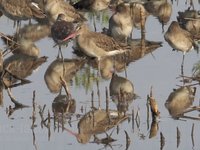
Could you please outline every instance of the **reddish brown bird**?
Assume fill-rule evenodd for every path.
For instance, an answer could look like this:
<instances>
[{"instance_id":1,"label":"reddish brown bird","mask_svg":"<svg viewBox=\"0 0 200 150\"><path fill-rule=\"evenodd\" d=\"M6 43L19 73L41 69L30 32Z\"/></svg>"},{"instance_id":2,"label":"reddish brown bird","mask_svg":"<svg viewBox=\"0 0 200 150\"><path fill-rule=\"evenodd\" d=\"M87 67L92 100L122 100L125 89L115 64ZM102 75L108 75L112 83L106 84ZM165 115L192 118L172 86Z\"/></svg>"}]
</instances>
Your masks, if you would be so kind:
<instances>
[{"instance_id":1,"label":"reddish brown bird","mask_svg":"<svg viewBox=\"0 0 200 150\"><path fill-rule=\"evenodd\" d=\"M74 32L74 24L71 22L65 21L65 15L63 14L59 14L56 21L52 26L51 29L51 33L52 37L56 44L57 45L59 46L59 51L58 56L59 58L59 54L60 52L62 59L63 57L61 50L61 45L67 44L67 42L63 42L64 39L73 32Z\"/></svg>"}]
</instances>

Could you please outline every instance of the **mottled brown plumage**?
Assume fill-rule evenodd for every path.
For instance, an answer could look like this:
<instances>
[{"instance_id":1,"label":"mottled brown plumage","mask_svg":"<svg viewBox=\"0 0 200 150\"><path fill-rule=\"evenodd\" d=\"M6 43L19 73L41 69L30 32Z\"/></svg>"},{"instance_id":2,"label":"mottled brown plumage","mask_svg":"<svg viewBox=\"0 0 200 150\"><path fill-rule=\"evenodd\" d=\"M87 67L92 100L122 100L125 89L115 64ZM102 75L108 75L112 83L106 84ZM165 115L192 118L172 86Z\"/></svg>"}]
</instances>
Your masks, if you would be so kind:
<instances>
[{"instance_id":1,"label":"mottled brown plumage","mask_svg":"<svg viewBox=\"0 0 200 150\"><path fill-rule=\"evenodd\" d=\"M0 0L0 8L4 15L13 20L26 20L34 17L43 18L47 16L43 13L43 12L37 5L37 4L32 2L28 0Z\"/></svg>"},{"instance_id":2,"label":"mottled brown plumage","mask_svg":"<svg viewBox=\"0 0 200 150\"><path fill-rule=\"evenodd\" d=\"M125 44L121 45L116 41L112 38L108 36L101 33L94 32L89 30L88 26L85 24L83 24L79 26L78 29L74 35L74 36L78 37L76 39L76 41L79 47L87 56L94 57L99 59L102 57L110 56L113 55L123 53L130 47L126 45Z\"/></svg>"},{"instance_id":3,"label":"mottled brown plumage","mask_svg":"<svg viewBox=\"0 0 200 150\"><path fill-rule=\"evenodd\" d=\"M74 26L72 22L69 22L65 21L65 15L63 14L59 14L57 19L55 23L52 25L51 30L51 34L53 39L56 43L60 43L64 38L73 32L74 32Z\"/></svg>"}]
</instances>

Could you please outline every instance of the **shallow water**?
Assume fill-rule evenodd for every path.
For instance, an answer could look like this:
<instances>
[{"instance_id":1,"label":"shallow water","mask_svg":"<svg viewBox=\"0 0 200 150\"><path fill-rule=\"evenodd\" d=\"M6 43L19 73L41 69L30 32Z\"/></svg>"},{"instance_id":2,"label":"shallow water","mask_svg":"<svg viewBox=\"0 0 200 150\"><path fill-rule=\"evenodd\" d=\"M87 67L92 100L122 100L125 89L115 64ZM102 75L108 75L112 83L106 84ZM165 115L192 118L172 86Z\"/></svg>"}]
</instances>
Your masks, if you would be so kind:
<instances>
[{"instance_id":1,"label":"shallow water","mask_svg":"<svg viewBox=\"0 0 200 150\"><path fill-rule=\"evenodd\" d=\"M41 118L39 114L39 110L37 106L47 105L44 111L44 118L47 118L48 110L53 118L52 103L57 94L50 93L44 81L44 75L47 68L52 61L54 61L57 55L57 48L53 48L54 44L52 38L45 38L35 43L40 49L40 56L48 56L48 61L39 67L32 75L27 78L32 81L32 83L17 87L12 89L12 93L16 99L18 101L29 106L32 106L33 92L35 90L36 114L36 120L34 130L34 134L31 128L32 124L32 107L27 108L16 110L9 118L6 109L11 105L13 108L13 104L7 94L6 90L3 91L3 104L0 110L0 141L1 149L7 150L12 149L55 149L59 150L68 149L80 149L84 150L89 149L100 149L105 147L108 149L126 149L126 136L124 131L127 131L131 141L129 149L146 149L150 150L157 149L161 149L160 136L161 131L165 139L164 149L198 149L200 145L198 141L200 132L199 121L187 119L174 120L169 114L164 104L169 95L173 89L182 84L177 78L181 72L182 53L174 51L164 40L161 25L155 17L149 16L146 23L146 39L153 41L163 41L163 46L157 49L152 53L136 61L129 64L127 68L127 78L134 84L135 92L141 97L131 102L127 114L131 114L133 109L135 113L138 111L140 120L138 127L135 121L133 127L132 122L125 121L119 125L119 133L115 127L111 137L118 140L108 145L92 143L93 137L88 144L80 144L74 136L65 131L56 129L54 132L53 120L51 118L50 129L50 135L47 127L41 127ZM91 102L91 91L94 91L95 106L98 106L97 86L94 80L88 89L78 83L77 85L74 77L70 87L71 95L76 101L76 111L71 120L71 126L67 120L65 127L73 131L78 132L77 125L78 121L76 115L78 114L82 115L90 110ZM157 124L157 131L154 132L154 136L150 138L151 116L149 122L147 120L147 112L146 107L147 95L149 94L151 85L153 88L153 95L157 101L160 113L160 118ZM184 71L185 75L191 76L192 72L192 68L195 63L199 61L199 55L194 51L190 51L186 56L185 60ZM0 28L2 33L7 34L11 34L15 32L12 21L3 16L0 19ZM106 108L105 99L106 101L105 91L105 87L109 87L110 80L105 80L101 79L99 83L101 106L104 110ZM177 11L182 11L188 8L189 4L185 5L185 1L179 1L179 5L173 3L173 9L171 18L168 24L164 27L165 31L172 20L176 20ZM68 47L63 49L64 57L69 58L76 57L72 52L72 42ZM98 31L103 27L109 25L101 20L96 20ZM200 96L199 91L199 86L197 86L197 92L195 98L194 105L198 105ZM140 38L140 31L135 28L133 35L134 38ZM180 131L180 142L177 147L177 126ZM116 109L116 105L111 101L109 105L110 109ZM199 113L195 112L188 115L198 117ZM191 134L193 123L194 129L193 142ZM84 68L76 74L79 76L84 72ZM117 74L124 77L126 76L124 71ZM195 3L195 8L199 10L199 4ZM97 137L105 137L105 134L101 134ZM5 46L0 42L2 50ZM90 67L91 71L98 72ZM91 29L92 27L92 20L90 20ZM109 135L112 131L112 128L108 133ZM83 113L80 111L83 107Z\"/></svg>"}]
</instances>

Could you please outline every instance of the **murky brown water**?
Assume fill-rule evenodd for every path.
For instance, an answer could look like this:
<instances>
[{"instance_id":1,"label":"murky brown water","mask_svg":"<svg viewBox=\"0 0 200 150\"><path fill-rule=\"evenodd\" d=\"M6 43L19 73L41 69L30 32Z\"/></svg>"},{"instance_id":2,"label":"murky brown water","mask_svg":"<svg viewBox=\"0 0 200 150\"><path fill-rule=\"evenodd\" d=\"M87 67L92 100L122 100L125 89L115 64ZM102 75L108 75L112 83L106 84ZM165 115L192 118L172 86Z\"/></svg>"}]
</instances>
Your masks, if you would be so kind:
<instances>
[{"instance_id":1,"label":"murky brown water","mask_svg":"<svg viewBox=\"0 0 200 150\"><path fill-rule=\"evenodd\" d=\"M176 120L171 117L164 105L169 95L177 85L182 85L179 77L181 70L182 53L174 51L164 40L162 30L162 26L154 16L148 16L146 24L146 39L152 41L161 41L163 46L148 54L142 58L130 63L126 70L128 79L133 83L136 94L140 97L128 104L128 110L126 113L130 119L125 120L121 123L107 132L115 141L108 144L101 144L102 140L98 141L92 136L85 144L79 143L75 137L66 130L62 131L62 119L64 121L64 127L74 132L78 133L78 123L80 119L85 114L91 110L91 93L94 92L94 106L98 107L98 100L100 99L101 103L100 105L102 109L106 109L106 96L105 87L109 89L110 79L100 79L97 86L96 78L97 70L92 68L92 65L85 65L80 71L68 75L70 82L69 88L73 99L76 100L71 102L72 106L68 108L62 105L64 109L71 110L72 114L68 114L64 120L60 114L60 123L54 121L54 116L52 108L52 103L58 94L51 93L47 87L44 78L45 73L50 64L56 59L58 47L53 48L54 43L51 38L46 37L35 43L40 50L40 56L47 56L48 60L37 69L27 78L31 83L16 87L11 89L11 93L16 100L31 107L14 110L11 115L7 113L8 107L14 108L14 104L11 101L6 90L3 90L3 103L0 112L0 141L1 149L9 150L10 149L36 149L40 150L47 149L55 149L59 150L68 149L135 149L163 149L180 149L197 149L200 147L199 140L199 135L200 129L198 125L200 121L186 118ZM147 118L147 96L150 92L151 85L153 88L153 95L157 102L160 113L160 117L157 122L152 123L152 118ZM191 77L193 65L199 61L199 55L193 50L186 54L184 69L184 74ZM11 35L16 31L13 27L13 22L4 16L0 17L0 28L2 33ZM185 4L185 1L179 1L178 6L175 2L172 6L172 15L170 21L164 28L165 32L172 20L176 20L177 12L182 11L188 8L189 3ZM63 48L63 53L64 57L69 59L77 57L72 52L72 41L67 48ZM108 23L103 18L101 13L100 18L96 18L97 28L99 32L104 27L108 27ZM199 86L197 86L197 90L193 105L198 105L200 96L199 91ZM113 110L117 110L116 104L110 98L109 109ZM140 30L135 29L133 33L133 38L140 38ZM33 110L32 103L34 98L35 102L35 122L33 123ZM199 112L195 111L186 115L198 118ZM43 123L39 111L44 105L46 106L43 113ZM127 145L125 130L130 138L130 144L128 148ZM106 138L106 133L95 135L99 139ZM125 70L117 73L120 77L125 77ZM110 10L104 13L109 18L111 14ZM93 29L93 20L89 19L91 29ZM199 10L199 4L195 2L195 9ZM1 40L1 49L6 48ZM51 118L48 121L48 110ZM63 89L61 94L66 95ZM134 119L131 117L134 110ZM91 123L87 127L91 129ZM98 89L100 93L98 98ZM35 99L33 95L35 90ZM75 102L75 108L73 107Z\"/></svg>"}]
</instances>

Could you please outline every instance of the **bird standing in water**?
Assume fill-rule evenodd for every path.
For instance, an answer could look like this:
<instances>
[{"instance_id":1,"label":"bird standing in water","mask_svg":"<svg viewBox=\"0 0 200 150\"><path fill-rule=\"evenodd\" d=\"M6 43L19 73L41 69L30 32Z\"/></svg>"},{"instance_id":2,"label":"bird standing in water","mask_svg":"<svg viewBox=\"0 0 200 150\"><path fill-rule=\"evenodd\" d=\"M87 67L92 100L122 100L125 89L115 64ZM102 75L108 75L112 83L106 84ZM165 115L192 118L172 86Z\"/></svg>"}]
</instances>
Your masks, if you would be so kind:
<instances>
[{"instance_id":1,"label":"bird standing in water","mask_svg":"<svg viewBox=\"0 0 200 150\"><path fill-rule=\"evenodd\" d=\"M164 35L164 37L165 39L172 48L183 52L183 57L181 67L181 72L183 75L183 69L185 54L191 50L193 48L198 50L198 44L197 46L193 39L192 34L187 31L183 29L179 26L178 22L174 21L170 24L170 25L168 29Z\"/></svg>"},{"instance_id":2,"label":"bird standing in water","mask_svg":"<svg viewBox=\"0 0 200 150\"><path fill-rule=\"evenodd\" d=\"M17 21L17 34L19 31L19 27L21 19L22 20L26 20L34 18L45 18L46 16L43 11L39 7L37 3L29 1L30 0L0 0L0 9L3 13L4 15L13 20L15 21L13 22Z\"/></svg>"},{"instance_id":3,"label":"bird standing in water","mask_svg":"<svg viewBox=\"0 0 200 150\"><path fill-rule=\"evenodd\" d=\"M118 5L117 6L115 10L116 11L111 17L109 20L109 27L108 34L114 38L114 39L119 41L122 42L127 42L127 40L131 33L133 28L133 20L131 15L130 6L128 4L122 3Z\"/></svg>"},{"instance_id":4,"label":"bird standing in water","mask_svg":"<svg viewBox=\"0 0 200 150\"><path fill-rule=\"evenodd\" d=\"M90 31L88 26L84 23L80 25L79 24L75 32L64 39L63 41L67 41L69 39L73 37L76 37L76 42L81 51L85 54L90 57L97 58L98 60L98 71L100 71L100 60L105 57L114 55L121 54L127 51L127 50L131 48L125 44L121 44L109 36L108 36L104 34L91 31Z\"/></svg>"},{"instance_id":5,"label":"bird standing in water","mask_svg":"<svg viewBox=\"0 0 200 150\"><path fill-rule=\"evenodd\" d=\"M73 32L74 32L74 26L72 22L65 21L65 15L63 14L59 14L56 21L52 26L51 29L51 33L52 37L56 44L57 45L59 46L59 50L57 58L58 57L59 59L59 53L63 59L63 56L61 50L61 46L62 44L66 44L66 42L62 42L64 38L65 38L70 34Z\"/></svg>"}]
</instances>

